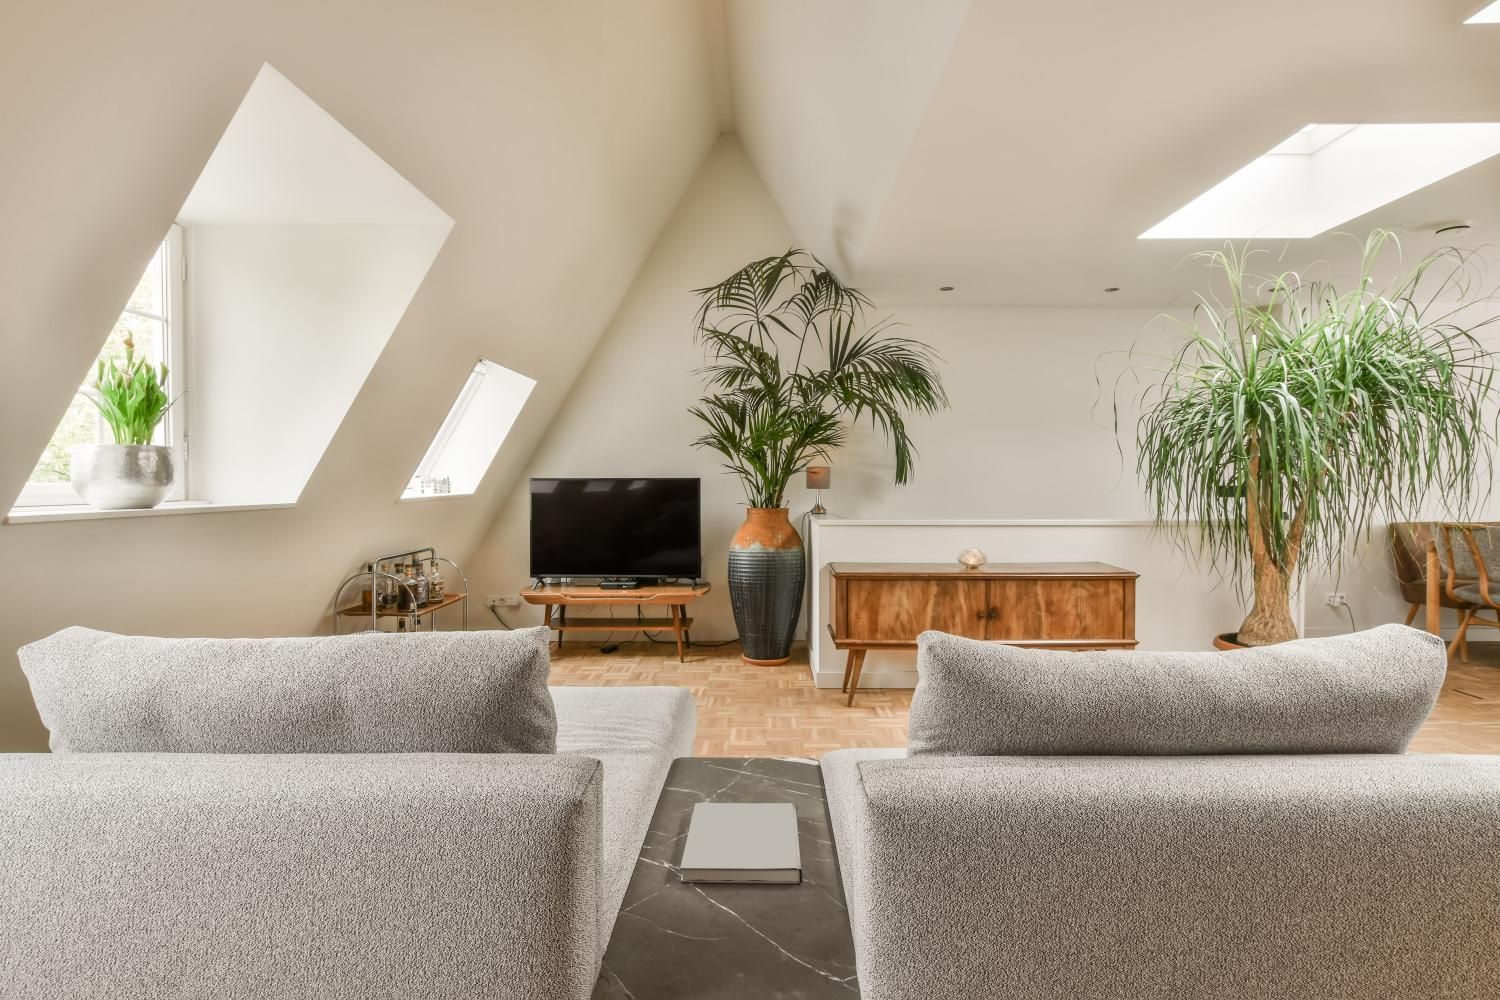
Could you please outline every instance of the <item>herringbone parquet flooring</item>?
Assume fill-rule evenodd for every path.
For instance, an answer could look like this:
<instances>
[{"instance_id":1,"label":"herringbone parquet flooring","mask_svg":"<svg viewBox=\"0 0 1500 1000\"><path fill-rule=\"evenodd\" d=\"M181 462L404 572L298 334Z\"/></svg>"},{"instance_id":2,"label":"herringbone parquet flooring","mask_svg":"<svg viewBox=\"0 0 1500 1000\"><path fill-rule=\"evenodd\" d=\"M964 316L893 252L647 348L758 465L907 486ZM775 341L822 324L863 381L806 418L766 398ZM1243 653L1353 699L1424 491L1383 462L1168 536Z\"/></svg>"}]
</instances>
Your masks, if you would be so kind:
<instances>
[{"instance_id":1,"label":"herringbone parquet flooring","mask_svg":"<svg viewBox=\"0 0 1500 1000\"><path fill-rule=\"evenodd\" d=\"M686 663L678 663L673 646L629 642L612 654L599 653L597 646L574 641L553 658L552 683L601 686L668 685L691 689L699 707L696 753L702 756L817 756L836 748L902 746L906 742L910 690L862 690L853 707L846 707L838 690L814 688L804 650L797 650L791 663L780 667L754 667L742 663L737 646L692 649ZM1474 664L1452 664L1439 704L1412 747L1422 753L1500 753L1500 642L1471 645Z\"/></svg>"}]
</instances>

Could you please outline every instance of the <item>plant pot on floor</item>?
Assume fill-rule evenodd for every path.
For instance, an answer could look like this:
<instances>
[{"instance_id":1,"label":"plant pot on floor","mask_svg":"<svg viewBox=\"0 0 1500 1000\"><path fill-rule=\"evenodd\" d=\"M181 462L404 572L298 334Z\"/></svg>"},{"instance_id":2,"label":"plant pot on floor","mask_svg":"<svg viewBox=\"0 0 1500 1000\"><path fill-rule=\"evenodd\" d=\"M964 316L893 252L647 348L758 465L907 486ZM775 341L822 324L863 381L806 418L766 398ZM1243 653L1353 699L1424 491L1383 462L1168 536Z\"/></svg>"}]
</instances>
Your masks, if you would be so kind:
<instances>
[{"instance_id":1,"label":"plant pot on floor","mask_svg":"<svg viewBox=\"0 0 1500 1000\"><path fill-rule=\"evenodd\" d=\"M72 485L79 496L92 507L103 510L144 509L153 508L165 500L174 483L174 464L170 446L97 444L76 446L71 451Z\"/></svg>"},{"instance_id":2,"label":"plant pot on floor","mask_svg":"<svg viewBox=\"0 0 1500 1000\"><path fill-rule=\"evenodd\" d=\"M802 539L790 522L787 508L748 508L746 519L732 540L728 560L728 577L731 603L742 646L743 660L754 665L775 665L787 663L801 609L805 582L805 563Z\"/></svg>"},{"instance_id":3,"label":"plant pot on floor","mask_svg":"<svg viewBox=\"0 0 1500 1000\"><path fill-rule=\"evenodd\" d=\"M1234 633L1225 633L1214 636L1213 645L1216 650L1225 651L1229 651L1250 648L1238 642L1238 632Z\"/></svg>"}]
</instances>

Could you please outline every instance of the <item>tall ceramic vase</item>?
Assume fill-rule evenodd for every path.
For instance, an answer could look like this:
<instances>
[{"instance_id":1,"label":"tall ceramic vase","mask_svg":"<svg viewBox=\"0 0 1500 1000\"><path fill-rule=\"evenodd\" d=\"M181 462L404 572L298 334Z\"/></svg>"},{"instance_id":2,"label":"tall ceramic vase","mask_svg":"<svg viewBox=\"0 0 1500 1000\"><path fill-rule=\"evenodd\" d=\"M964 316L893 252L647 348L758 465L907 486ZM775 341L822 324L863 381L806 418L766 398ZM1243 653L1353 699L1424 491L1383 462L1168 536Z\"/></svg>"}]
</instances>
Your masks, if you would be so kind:
<instances>
[{"instance_id":1,"label":"tall ceramic vase","mask_svg":"<svg viewBox=\"0 0 1500 1000\"><path fill-rule=\"evenodd\" d=\"M790 522L787 508L748 508L746 518L731 542L728 561L728 576L731 601L745 662L755 665L779 665L787 662L803 599L805 576L804 550L801 537Z\"/></svg>"}]
</instances>

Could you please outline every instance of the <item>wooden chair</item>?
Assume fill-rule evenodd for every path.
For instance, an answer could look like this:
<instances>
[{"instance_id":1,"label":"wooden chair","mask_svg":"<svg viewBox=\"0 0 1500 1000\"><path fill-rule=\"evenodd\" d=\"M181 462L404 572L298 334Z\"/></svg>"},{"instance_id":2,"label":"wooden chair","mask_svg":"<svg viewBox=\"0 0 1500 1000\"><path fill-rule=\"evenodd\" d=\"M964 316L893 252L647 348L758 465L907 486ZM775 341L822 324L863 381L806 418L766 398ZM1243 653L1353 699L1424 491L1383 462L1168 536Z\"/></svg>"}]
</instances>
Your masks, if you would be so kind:
<instances>
[{"instance_id":1,"label":"wooden chair","mask_svg":"<svg viewBox=\"0 0 1500 1000\"><path fill-rule=\"evenodd\" d=\"M1402 597L1410 605L1403 624L1412 625L1423 606L1429 604L1428 590L1429 576L1426 567L1427 549L1436 539L1436 525L1432 522L1405 521L1390 523L1388 530L1391 553ZM1465 606L1452 598L1443 586L1437 586L1437 607L1451 607L1461 614Z\"/></svg>"},{"instance_id":2,"label":"wooden chair","mask_svg":"<svg viewBox=\"0 0 1500 1000\"><path fill-rule=\"evenodd\" d=\"M1443 579L1443 589L1450 602L1461 607L1460 627L1448 649L1450 658L1456 650L1462 662L1468 663L1468 630L1476 625L1500 629L1500 581L1492 588L1489 566L1500 568L1500 526L1490 523L1442 522L1435 526L1436 543L1432 554L1440 563L1438 570ZM1429 607L1429 621L1435 616Z\"/></svg>"}]
</instances>

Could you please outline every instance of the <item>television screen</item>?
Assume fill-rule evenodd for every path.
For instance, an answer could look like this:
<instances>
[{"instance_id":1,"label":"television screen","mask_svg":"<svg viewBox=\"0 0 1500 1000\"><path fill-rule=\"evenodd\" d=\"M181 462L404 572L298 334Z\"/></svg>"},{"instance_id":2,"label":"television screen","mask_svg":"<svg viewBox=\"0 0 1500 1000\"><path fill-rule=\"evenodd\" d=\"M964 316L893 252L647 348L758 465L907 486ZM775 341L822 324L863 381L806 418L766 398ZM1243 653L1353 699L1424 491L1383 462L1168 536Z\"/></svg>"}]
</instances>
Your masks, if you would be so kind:
<instances>
[{"instance_id":1,"label":"television screen","mask_svg":"<svg viewBox=\"0 0 1500 1000\"><path fill-rule=\"evenodd\" d=\"M702 571L700 535L700 480L696 478L535 478L530 481L530 572L533 577L665 577L698 578Z\"/></svg>"}]
</instances>

